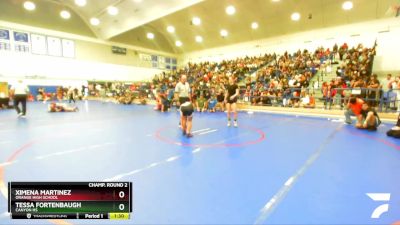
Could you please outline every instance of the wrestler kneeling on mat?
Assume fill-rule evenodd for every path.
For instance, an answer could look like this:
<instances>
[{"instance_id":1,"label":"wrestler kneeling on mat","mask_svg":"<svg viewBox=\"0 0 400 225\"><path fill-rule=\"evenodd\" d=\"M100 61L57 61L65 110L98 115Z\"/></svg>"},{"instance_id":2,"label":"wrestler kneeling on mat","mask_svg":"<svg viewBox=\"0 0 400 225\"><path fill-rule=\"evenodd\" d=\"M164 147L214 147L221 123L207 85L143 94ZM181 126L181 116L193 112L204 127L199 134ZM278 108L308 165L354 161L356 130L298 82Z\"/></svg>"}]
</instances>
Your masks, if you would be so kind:
<instances>
[{"instance_id":1,"label":"wrestler kneeling on mat","mask_svg":"<svg viewBox=\"0 0 400 225\"><path fill-rule=\"evenodd\" d=\"M358 122L357 121L356 127L359 129L366 129L372 131L376 131L378 127L381 123L379 116L375 110L369 106L369 104L364 102L361 110L362 120Z\"/></svg>"},{"instance_id":2,"label":"wrestler kneeling on mat","mask_svg":"<svg viewBox=\"0 0 400 225\"><path fill-rule=\"evenodd\" d=\"M48 107L48 112L76 112L78 111L78 107L75 106L71 107L65 104L61 103L51 103Z\"/></svg>"},{"instance_id":3,"label":"wrestler kneeling on mat","mask_svg":"<svg viewBox=\"0 0 400 225\"><path fill-rule=\"evenodd\" d=\"M181 124L183 135L185 135L190 138L190 137L194 137L193 136L191 132L192 126L192 121L194 109L193 105L189 100L180 105L181 119Z\"/></svg>"}]
</instances>

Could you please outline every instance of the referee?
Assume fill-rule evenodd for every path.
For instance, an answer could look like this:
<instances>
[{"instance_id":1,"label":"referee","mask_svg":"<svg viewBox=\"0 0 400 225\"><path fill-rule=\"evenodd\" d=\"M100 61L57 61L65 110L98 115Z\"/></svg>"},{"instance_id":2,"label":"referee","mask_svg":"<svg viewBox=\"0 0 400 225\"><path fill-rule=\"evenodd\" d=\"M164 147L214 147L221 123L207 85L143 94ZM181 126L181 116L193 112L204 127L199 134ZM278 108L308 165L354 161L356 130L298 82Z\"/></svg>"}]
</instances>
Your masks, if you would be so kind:
<instances>
[{"instance_id":1,"label":"referee","mask_svg":"<svg viewBox=\"0 0 400 225\"><path fill-rule=\"evenodd\" d=\"M17 83L10 88L12 97L13 95L14 102L14 106L17 112L19 117L23 117L24 118L26 114L26 106L27 98L29 91L29 89L27 85L22 82L22 80L18 80L18 83ZM19 103L21 103L22 107L22 112L21 109L19 107Z\"/></svg>"},{"instance_id":2,"label":"referee","mask_svg":"<svg viewBox=\"0 0 400 225\"><path fill-rule=\"evenodd\" d=\"M187 83L187 79L186 75L182 75L180 80L177 84L175 88L175 98L179 98L178 103L179 101L179 106L180 106L186 102L190 101L190 96L189 98L190 91L190 87L188 81ZM181 125L184 118L181 114L180 124L178 125Z\"/></svg>"},{"instance_id":3,"label":"referee","mask_svg":"<svg viewBox=\"0 0 400 225\"><path fill-rule=\"evenodd\" d=\"M190 100L189 96L190 92L190 86L188 82L187 83L187 79L186 75L182 75L180 80L177 84L175 88L175 93L179 98L179 105L180 105Z\"/></svg>"}]
</instances>

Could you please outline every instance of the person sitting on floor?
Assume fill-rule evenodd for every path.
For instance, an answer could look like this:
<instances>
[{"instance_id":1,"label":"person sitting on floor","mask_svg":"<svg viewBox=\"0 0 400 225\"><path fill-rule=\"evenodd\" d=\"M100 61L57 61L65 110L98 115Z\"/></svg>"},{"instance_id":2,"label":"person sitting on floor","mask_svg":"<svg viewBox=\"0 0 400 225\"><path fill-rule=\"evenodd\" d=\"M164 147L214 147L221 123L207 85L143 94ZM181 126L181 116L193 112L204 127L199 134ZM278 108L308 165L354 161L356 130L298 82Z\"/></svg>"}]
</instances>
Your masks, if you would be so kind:
<instances>
[{"instance_id":1,"label":"person sitting on floor","mask_svg":"<svg viewBox=\"0 0 400 225\"><path fill-rule=\"evenodd\" d=\"M396 125L393 127L388 131L387 132L387 136L393 137L396 138L400 138L400 115L399 113L398 118Z\"/></svg>"},{"instance_id":2,"label":"person sitting on floor","mask_svg":"<svg viewBox=\"0 0 400 225\"><path fill-rule=\"evenodd\" d=\"M199 112L203 112L207 111L207 109L208 105L206 100L203 95L202 93L199 98L197 100L197 111Z\"/></svg>"},{"instance_id":3,"label":"person sitting on floor","mask_svg":"<svg viewBox=\"0 0 400 225\"><path fill-rule=\"evenodd\" d=\"M156 105L154 109L158 111L165 112L167 112L169 107L169 102L167 98L166 93L162 92L161 91L158 95L157 99L156 100Z\"/></svg>"},{"instance_id":4,"label":"person sitting on floor","mask_svg":"<svg viewBox=\"0 0 400 225\"><path fill-rule=\"evenodd\" d=\"M315 97L314 99L313 94L308 94L303 98L302 99L302 103L304 108L315 108Z\"/></svg>"},{"instance_id":5,"label":"person sitting on floor","mask_svg":"<svg viewBox=\"0 0 400 225\"><path fill-rule=\"evenodd\" d=\"M368 103L364 103L362 106L361 115L362 115L362 119L361 123L357 123L356 126L359 129L366 129L372 131L376 131L378 126L381 124L380 118L379 117L376 111L371 107L370 107Z\"/></svg>"},{"instance_id":6,"label":"person sitting on floor","mask_svg":"<svg viewBox=\"0 0 400 225\"><path fill-rule=\"evenodd\" d=\"M216 112L217 99L215 95L212 95L208 102L208 106L209 112Z\"/></svg>"},{"instance_id":7,"label":"person sitting on floor","mask_svg":"<svg viewBox=\"0 0 400 225\"><path fill-rule=\"evenodd\" d=\"M74 106L72 107L67 105L63 103L51 103L48 107L48 112L76 112L78 111L78 107Z\"/></svg>"}]
</instances>

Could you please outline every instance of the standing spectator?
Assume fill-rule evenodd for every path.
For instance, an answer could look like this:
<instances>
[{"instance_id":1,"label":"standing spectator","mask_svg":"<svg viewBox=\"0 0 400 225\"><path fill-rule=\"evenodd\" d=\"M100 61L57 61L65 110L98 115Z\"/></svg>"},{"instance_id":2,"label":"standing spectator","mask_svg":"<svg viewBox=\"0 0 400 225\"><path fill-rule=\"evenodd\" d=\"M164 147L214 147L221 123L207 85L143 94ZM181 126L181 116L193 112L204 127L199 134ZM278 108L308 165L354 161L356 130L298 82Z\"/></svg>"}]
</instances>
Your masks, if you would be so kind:
<instances>
[{"instance_id":1,"label":"standing spectator","mask_svg":"<svg viewBox=\"0 0 400 225\"><path fill-rule=\"evenodd\" d=\"M368 101L371 106L374 107L376 106L379 96L379 91L380 83L378 79L376 74L373 74L371 77L370 81L368 83L367 88L369 88L367 98L368 96Z\"/></svg>"},{"instance_id":2,"label":"standing spectator","mask_svg":"<svg viewBox=\"0 0 400 225\"><path fill-rule=\"evenodd\" d=\"M61 87L57 87L57 92L56 90L57 94L57 97L58 101L62 101L63 99L64 94L63 93L63 88Z\"/></svg>"},{"instance_id":3,"label":"standing spectator","mask_svg":"<svg viewBox=\"0 0 400 225\"><path fill-rule=\"evenodd\" d=\"M72 100L75 104L74 93L74 89L73 87L69 87L67 92L68 94L68 100L70 104L71 102ZM102 95L101 97L103 97ZM101 87L100 88L101 90Z\"/></svg>"},{"instance_id":4,"label":"standing spectator","mask_svg":"<svg viewBox=\"0 0 400 225\"><path fill-rule=\"evenodd\" d=\"M343 110L344 106L345 98L345 90L347 87L346 83L345 83L341 77L338 77L336 83L336 99L338 99L340 105L340 109Z\"/></svg>"},{"instance_id":5,"label":"standing spectator","mask_svg":"<svg viewBox=\"0 0 400 225\"><path fill-rule=\"evenodd\" d=\"M11 96L13 96L14 102L14 106L16 110L19 117L23 117L23 119L26 115L26 103L29 90L28 86L25 84L24 84L22 80L18 80L18 82L14 85L11 88ZM22 105L22 112L21 109L19 107L19 103L23 104Z\"/></svg>"},{"instance_id":6,"label":"standing spectator","mask_svg":"<svg viewBox=\"0 0 400 225\"><path fill-rule=\"evenodd\" d=\"M174 88L172 84L171 84L168 89L167 92L167 99L169 103L169 107L170 105L171 109L175 102L175 105L177 105L176 101L174 101Z\"/></svg>"},{"instance_id":7,"label":"standing spectator","mask_svg":"<svg viewBox=\"0 0 400 225\"><path fill-rule=\"evenodd\" d=\"M326 110L328 107L329 104L329 109L330 109L332 104L331 93L331 87L330 83L324 82L322 85L322 90L324 101L324 109Z\"/></svg>"},{"instance_id":8,"label":"standing spectator","mask_svg":"<svg viewBox=\"0 0 400 225\"><path fill-rule=\"evenodd\" d=\"M390 107L390 103L393 95L392 86L392 84L391 83L395 80L392 78L392 74L387 74L387 75L386 79L382 80L381 86L383 91L383 99L385 107Z\"/></svg>"}]
</instances>

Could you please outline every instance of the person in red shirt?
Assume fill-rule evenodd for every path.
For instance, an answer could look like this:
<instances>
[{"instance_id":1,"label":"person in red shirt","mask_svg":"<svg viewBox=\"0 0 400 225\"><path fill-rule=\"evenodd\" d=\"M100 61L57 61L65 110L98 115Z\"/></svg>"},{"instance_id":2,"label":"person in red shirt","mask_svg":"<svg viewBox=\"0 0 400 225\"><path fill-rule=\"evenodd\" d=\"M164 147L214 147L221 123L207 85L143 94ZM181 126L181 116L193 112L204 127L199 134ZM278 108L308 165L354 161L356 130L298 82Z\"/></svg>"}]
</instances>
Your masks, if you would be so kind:
<instances>
[{"instance_id":1,"label":"person in red shirt","mask_svg":"<svg viewBox=\"0 0 400 225\"><path fill-rule=\"evenodd\" d=\"M356 97L351 97L348 104L347 105L347 109L344 114L345 116L345 122L348 124L352 124L351 116L355 116L357 119L357 124L358 124L362 123L363 119L361 112L362 112L362 107L364 103L365 102L361 99Z\"/></svg>"}]
</instances>

